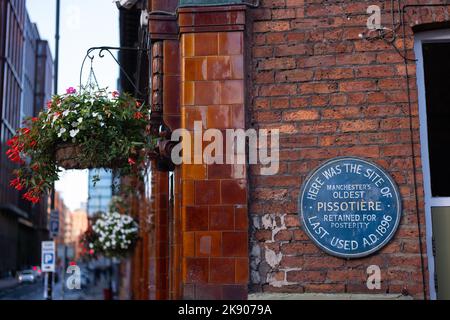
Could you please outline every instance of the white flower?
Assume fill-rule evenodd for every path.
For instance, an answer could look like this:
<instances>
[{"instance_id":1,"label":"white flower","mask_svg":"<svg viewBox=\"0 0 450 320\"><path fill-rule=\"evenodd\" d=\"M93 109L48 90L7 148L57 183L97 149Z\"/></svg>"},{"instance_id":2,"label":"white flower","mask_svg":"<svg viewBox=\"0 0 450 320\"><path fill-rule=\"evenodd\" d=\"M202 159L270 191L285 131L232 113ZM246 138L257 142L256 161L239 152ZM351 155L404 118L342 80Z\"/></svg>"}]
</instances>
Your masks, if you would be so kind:
<instances>
[{"instance_id":1,"label":"white flower","mask_svg":"<svg viewBox=\"0 0 450 320\"><path fill-rule=\"evenodd\" d=\"M72 138L76 136L80 130L78 129L72 129L74 130L70 130L70 135Z\"/></svg>"},{"instance_id":2,"label":"white flower","mask_svg":"<svg viewBox=\"0 0 450 320\"><path fill-rule=\"evenodd\" d=\"M129 216L124 215L123 217L122 215L122 222L126 224L130 223L131 221L132 223L132 218Z\"/></svg>"},{"instance_id":3,"label":"white flower","mask_svg":"<svg viewBox=\"0 0 450 320\"><path fill-rule=\"evenodd\" d=\"M78 123L80 123L84 120L82 119L84 118L80 117L77 119Z\"/></svg>"},{"instance_id":4,"label":"white flower","mask_svg":"<svg viewBox=\"0 0 450 320\"><path fill-rule=\"evenodd\" d=\"M98 113L97 112L93 112L92 116L95 117L97 117Z\"/></svg>"},{"instance_id":5,"label":"white flower","mask_svg":"<svg viewBox=\"0 0 450 320\"><path fill-rule=\"evenodd\" d=\"M72 127L77 127L79 125L78 122L72 122L71 126L72 124Z\"/></svg>"},{"instance_id":6,"label":"white flower","mask_svg":"<svg viewBox=\"0 0 450 320\"><path fill-rule=\"evenodd\" d=\"M103 119L102 115L99 114L97 117L100 121L101 120Z\"/></svg>"},{"instance_id":7,"label":"white flower","mask_svg":"<svg viewBox=\"0 0 450 320\"><path fill-rule=\"evenodd\" d=\"M62 114L64 117L68 115L70 112L69 110L65 110Z\"/></svg>"},{"instance_id":8,"label":"white flower","mask_svg":"<svg viewBox=\"0 0 450 320\"><path fill-rule=\"evenodd\" d=\"M58 137L61 137L62 135L63 134L67 131L66 128L61 128L58 134Z\"/></svg>"},{"instance_id":9,"label":"white flower","mask_svg":"<svg viewBox=\"0 0 450 320\"><path fill-rule=\"evenodd\" d=\"M106 124L104 122L100 122L100 126L102 127Z\"/></svg>"}]
</instances>

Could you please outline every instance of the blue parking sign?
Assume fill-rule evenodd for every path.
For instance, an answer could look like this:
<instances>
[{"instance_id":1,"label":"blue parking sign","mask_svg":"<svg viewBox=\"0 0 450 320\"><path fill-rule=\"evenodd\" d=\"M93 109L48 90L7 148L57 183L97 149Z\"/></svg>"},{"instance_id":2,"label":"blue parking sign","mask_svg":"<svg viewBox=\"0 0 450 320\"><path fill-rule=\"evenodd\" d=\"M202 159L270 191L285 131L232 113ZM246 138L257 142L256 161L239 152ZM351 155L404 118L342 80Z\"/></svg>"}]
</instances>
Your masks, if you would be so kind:
<instances>
[{"instance_id":1,"label":"blue parking sign","mask_svg":"<svg viewBox=\"0 0 450 320\"><path fill-rule=\"evenodd\" d=\"M55 242L53 241L43 241L42 243L41 260L41 268L43 272L54 272L55 270Z\"/></svg>"}]
</instances>

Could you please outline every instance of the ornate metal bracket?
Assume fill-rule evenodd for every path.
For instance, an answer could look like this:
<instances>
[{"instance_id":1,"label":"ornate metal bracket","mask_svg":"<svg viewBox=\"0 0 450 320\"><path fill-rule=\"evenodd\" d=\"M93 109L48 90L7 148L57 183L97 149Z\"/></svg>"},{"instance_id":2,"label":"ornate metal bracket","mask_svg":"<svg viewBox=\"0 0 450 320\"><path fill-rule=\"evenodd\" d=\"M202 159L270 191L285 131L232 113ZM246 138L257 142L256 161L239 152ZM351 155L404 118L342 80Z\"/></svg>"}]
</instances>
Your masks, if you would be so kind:
<instances>
[{"instance_id":1,"label":"ornate metal bracket","mask_svg":"<svg viewBox=\"0 0 450 320\"><path fill-rule=\"evenodd\" d=\"M105 50L113 59L117 64L122 72L133 87L137 93L141 94L141 92L133 81L131 76L126 72L124 68L119 61L114 55L111 51L114 50L121 51L119 50L130 51L138 51L149 52L151 49L145 49L137 47L138 48L132 47L120 47L102 46L97 47L92 47L88 49L82 63L80 73L79 80L80 90L82 86L82 79L83 71L85 63L88 58L92 61L95 56L91 53L99 49L98 55L100 58L104 58L105 54L104 55Z\"/></svg>"}]
</instances>

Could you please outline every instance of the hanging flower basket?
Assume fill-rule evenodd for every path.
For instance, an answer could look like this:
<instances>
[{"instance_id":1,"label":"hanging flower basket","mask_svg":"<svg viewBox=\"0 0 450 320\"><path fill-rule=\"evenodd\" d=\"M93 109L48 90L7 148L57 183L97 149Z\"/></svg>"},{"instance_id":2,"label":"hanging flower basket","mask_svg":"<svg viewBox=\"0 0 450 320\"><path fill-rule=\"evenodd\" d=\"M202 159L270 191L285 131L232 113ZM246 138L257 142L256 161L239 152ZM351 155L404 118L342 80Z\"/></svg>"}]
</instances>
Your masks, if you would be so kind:
<instances>
[{"instance_id":1,"label":"hanging flower basket","mask_svg":"<svg viewBox=\"0 0 450 320\"><path fill-rule=\"evenodd\" d=\"M117 169L119 174L126 175L140 170L133 170L145 166L149 155L153 154L156 144L156 138L150 136L149 125L150 109L129 95L101 90L90 92L77 93L74 88L68 88L66 94L54 96L47 104L47 109L35 117L25 121L25 127L18 130L17 134L7 142L10 149L6 152L11 161L16 162L22 165L16 172L17 177L9 183L18 190L27 189L24 198L35 203L39 201L41 195L51 189L53 182L57 180L60 167L68 169L105 168Z\"/></svg>"},{"instance_id":2,"label":"hanging flower basket","mask_svg":"<svg viewBox=\"0 0 450 320\"><path fill-rule=\"evenodd\" d=\"M93 232L91 236L91 241L88 247L95 253L114 258L126 257L132 250L138 238L138 224L131 216L124 214L120 214L117 212L111 212L107 213L102 213L96 220L92 227Z\"/></svg>"},{"instance_id":3,"label":"hanging flower basket","mask_svg":"<svg viewBox=\"0 0 450 320\"><path fill-rule=\"evenodd\" d=\"M81 152L80 146L75 144L60 144L56 146L55 159L58 165L66 169L85 169L81 163L76 160Z\"/></svg>"}]
</instances>

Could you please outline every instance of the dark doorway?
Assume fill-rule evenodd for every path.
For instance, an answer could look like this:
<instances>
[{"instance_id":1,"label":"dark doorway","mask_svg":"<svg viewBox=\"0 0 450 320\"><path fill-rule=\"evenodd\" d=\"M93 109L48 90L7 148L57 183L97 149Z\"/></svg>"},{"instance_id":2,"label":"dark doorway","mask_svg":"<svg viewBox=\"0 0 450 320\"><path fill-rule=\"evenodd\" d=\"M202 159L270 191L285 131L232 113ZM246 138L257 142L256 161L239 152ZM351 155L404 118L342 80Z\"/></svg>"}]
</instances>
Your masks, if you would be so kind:
<instances>
[{"instance_id":1,"label":"dark doorway","mask_svg":"<svg viewBox=\"0 0 450 320\"><path fill-rule=\"evenodd\" d=\"M448 153L450 146L450 84L449 80L450 72L450 43L423 43L423 50L424 69L425 83L428 133L429 158L430 164L431 186L432 197L450 197L450 184L448 180L450 176L450 162L448 158Z\"/></svg>"}]
</instances>

